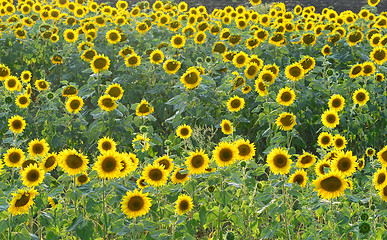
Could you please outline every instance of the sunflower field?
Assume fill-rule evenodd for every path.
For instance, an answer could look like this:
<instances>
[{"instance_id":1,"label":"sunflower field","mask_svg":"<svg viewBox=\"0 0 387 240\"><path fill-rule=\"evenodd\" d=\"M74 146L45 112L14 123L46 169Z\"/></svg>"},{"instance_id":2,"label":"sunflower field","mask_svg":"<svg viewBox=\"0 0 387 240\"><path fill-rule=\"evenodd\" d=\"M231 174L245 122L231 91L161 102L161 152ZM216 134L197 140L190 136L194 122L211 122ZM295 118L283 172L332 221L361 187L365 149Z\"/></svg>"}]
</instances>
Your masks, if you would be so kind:
<instances>
[{"instance_id":1,"label":"sunflower field","mask_svg":"<svg viewBox=\"0 0 387 240\"><path fill-rule=\"evenodd\" d=\"M327 8L318 14L313 6L289 9L282 3L261 6L261 0L251 0L248 5L208 11L204 6L190 7L184 2L156 1L152 4L144 0L132 6L121 0L114 5L96 3L92 0L18 0L0 0L0 229L0 239L315 239L387 239L387 93L385 75L387 71L387 14L376 7L380 0L369 0L360 12L345 11L340 13Z\"/></svg>"}]
</instances>

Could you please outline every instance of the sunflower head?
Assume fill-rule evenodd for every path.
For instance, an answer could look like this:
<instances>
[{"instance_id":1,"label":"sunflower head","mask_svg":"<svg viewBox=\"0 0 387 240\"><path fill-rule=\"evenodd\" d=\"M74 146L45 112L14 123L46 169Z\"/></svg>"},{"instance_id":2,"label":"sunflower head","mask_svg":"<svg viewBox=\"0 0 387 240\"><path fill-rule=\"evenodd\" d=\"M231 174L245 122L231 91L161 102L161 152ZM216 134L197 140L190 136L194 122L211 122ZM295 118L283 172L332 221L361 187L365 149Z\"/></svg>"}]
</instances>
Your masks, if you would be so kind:
<instances>
[{"instance_id":1,"label":"sunflower head","mask_svg":"<svg viewBox=\"0 0 387 240\"><path fill-rule=\"evenodd\" d=\"M267 157L267 162L269 166L271 171L275 174L285 174L289 173L292 164L291 155L289 155L287 150L280 147L279 148L275 148L271 150Z\"/></svg>"}]
</instances>

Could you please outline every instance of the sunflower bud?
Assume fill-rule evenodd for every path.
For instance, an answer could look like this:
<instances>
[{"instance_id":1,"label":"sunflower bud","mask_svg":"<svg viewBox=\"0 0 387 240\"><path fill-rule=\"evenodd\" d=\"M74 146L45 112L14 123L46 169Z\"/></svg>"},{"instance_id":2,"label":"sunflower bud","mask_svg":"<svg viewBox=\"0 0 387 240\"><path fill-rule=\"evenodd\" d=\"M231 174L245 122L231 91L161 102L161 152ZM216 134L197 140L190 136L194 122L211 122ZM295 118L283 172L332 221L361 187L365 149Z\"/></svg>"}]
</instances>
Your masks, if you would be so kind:
<instances>
[{"instance_id":1,"label":"sunflower bud","mask_svg":"<svg viewBox=\"0 0 387 240\"><path fill-rule=\"evenodd\" d=\"M141 134L142 133L146 133L148 129L147 128L146 126L141 126L140 129Z\"/></svg>"}]
</instances>

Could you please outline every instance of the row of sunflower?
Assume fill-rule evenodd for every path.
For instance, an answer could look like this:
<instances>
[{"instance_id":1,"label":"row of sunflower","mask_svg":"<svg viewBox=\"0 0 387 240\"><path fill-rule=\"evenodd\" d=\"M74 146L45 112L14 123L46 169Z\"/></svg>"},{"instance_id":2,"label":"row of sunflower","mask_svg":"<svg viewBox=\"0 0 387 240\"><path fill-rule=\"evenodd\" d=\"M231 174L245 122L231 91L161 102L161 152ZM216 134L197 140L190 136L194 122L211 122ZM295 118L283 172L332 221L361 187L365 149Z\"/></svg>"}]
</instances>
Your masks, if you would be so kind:
<instances>
[{"instance_id":1,"label":"row of sunflower","mask_svg":"<svg viewBox=\"0 0 387 240\"><path fill-rule=\"evenodd\" d=\"M318 238L348 236L384 238L385 216L379 211L384 208L387 197L386 164L386 85L384 78L387 57L385 29L387 25L387 13L377 13L378 0L372 0L357 14L347 10L339 14L330 8L316 14L314 6L287 11L283 3L273 4L266 13L243 7L216 9L210 14L204 6L189 9L187 4L156 1L152 6L147 2L141 2L130 8L126 1L118 1L115 7L90 1L20 1L15 5L5 0L0 3L0 29L1 43L0 71L2 110L5 124L1 123L3 164L3 195L0 199L3 208L1 233L8 238L34 236L53 239L78 237L83 239L106 238L206 238L238 237L259 238L301 238L316 237L316 229L321 230ZM357 214L367 208L371 209L368 218ZM342 219L337 217L340 208L345 213ZM253 6L260 4L260 0L250 0Z\"/></svg>"}]
</instances>

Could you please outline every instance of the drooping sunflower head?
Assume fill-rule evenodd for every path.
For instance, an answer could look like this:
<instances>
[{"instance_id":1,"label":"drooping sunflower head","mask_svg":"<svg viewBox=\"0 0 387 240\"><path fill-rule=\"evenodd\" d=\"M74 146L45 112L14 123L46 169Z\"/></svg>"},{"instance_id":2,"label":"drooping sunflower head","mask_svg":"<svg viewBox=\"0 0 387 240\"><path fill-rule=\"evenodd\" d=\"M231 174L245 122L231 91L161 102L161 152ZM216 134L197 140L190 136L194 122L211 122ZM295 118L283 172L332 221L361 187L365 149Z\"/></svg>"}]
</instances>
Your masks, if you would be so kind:
<instances>
[{"instance_id":1,"label":"drooping sunflower head","mask_svg":"<svg viewBox=\"0 0 387 240\"><path fill-rule=\"evenodd\" d=\"M121 155L117 152L113 151L109 150L111 151L104 152L103 155L98 156L98 159L93 168L93 169L97 171L100 178L106 178L111 179L120 177L121 173L121 171L120 171L122 167L121 162Z\"/></svg>"},{"instance_id":2,"label":"drooping sunflower head","mask_svg":"<svg viewBox=\"0 0 387 240\"><path fill-rule=\"evenodd\" d=\"M101 96L98 101L98 104L101 108L102 109L106 111L111 111L115 109L116 109L117 105L116 101L109 95L105 94L106 95Z\"/></svg>"},{"instance_id":3,"label":"drooping sunflower head","mask_svg":"<svg viewBox=\"0 0 387 240\"><path fill-rule=\"evenodd\" d=\"M28 190L23 190L19 189L17 193L12 193L13 197L14 196L10 204L9 205L8 212L9 212L13 215L17 215L27 213L30 207L34 204L33 200L37 194L39 192L33 188L32 188Z\"/></svg>"},{"instance_id":4,"label":"drooping sunflower head","mask_svg":"<svg viewBox=\"0 0 387 240\"><path fill-rule=\"evenodd\" d=\"M141 117L142 116L146 116L154 112L154 108L144 99L142 99L140 103L137 105L136 110L136 115Z\"/></svg>"},{"instance_id":5,"label":"drooping sunflower head","mask_svg":"<svg viewBox=\"0 0 387 240\"><path fill-rule=\"evenodd\" d=\"M24 185L28 187L32 187L37 186L43 182L44 176L44 171L37 165L39 164L30 164L29 166L23 169L20 173L22 178L23 184Z\"/></svg>"},{"instance_id":6,"label":"drooping sunflower head","mask_svg":"<svg viewBox=\"0 0 387 240\"><path fill-rule=\"evenodd\" d=\"M191 136L192 132L192 130L190 126L185 124L178 126L177 130L176 131L176 135L181 138L183 139L187 139Z\"/></svg>"},{"instance_id":7,"label":"drooping sunflower head","mask_svg":"<svg viewBox=\"0 0 387 240\"><path fill-rule=\"evenodd\" d=\"M208 168L209 164L209 158L207 154L205 154L204 150L200 149L201 150L196 150L195 152L191 152L189 153L189 157L186 158L185 165L186 165L188 169L190 174L198 174L205 173L205 169Z\"/></svg>"},{"instance_id":8,"label":"drooping sunflower head","mask_svg":"<svg viewBox=\"0 0 387 240\"><path fill-rule=\"evenodd\" d=\"M286 67L285 72L286 77L289 79L293 81L297 81L303 78L305 73L305 72L301 64L299 63L294 63Z\"/></svg>"},{"instance_id":9,"label":"drooping sunflower head","mask_svg":"<svg viewBox=\"0 0 387 240\"><path fill-rule=\"evenodd\" d=\"M26 124L26 123L23 117L19 116L20 115L16 115L12 117L8 120L8 126L11 131L15 133L22 133L25 128Z\"/></svg>"},{"instance_id":10,"label":"drooping sunflower head","mask_svg":"<svg viewBox=\"0 0 387 240\"><path fill-rule=\"evenodd\" d=\"M339 196L343 195L344 191L347 187L348 186L343 176L338 172L331 172L320 176L315 180L313 182L315 189L322 198L327 199L335 198Z\"/></svg>"},{"instance_id":11,"label":"drooping sunflower head","mask_svg":"<svg viewBox=\"0 0 387 240\"><path fill-rule=\"evenodd\" d=\"M87 164L89 163L89 159L81 153L76 151L75 149L66 149L59 153L58 158L58 165L66 172L70 175L75 175L80 174L85 171L86 171L88 167Z\"/></svg>"},{"instance_id":12,"label":"drooping sunflower head","mask_svg":"<svg viewBox=\"0 0 387 240\"><path fill-rule=\"evenodd\" d=\"M296 116L292 113L284 112L283 114L282 112L276 120L276 125L282 130L287 131L292 130L295 125L297 124L296 121Z\"/></svg>"},{"instance_id":13,"label":"drooping sunflower head","mask_svg":"<svg viewBox=\"0 0 387 240\"><path fill-rule=\"evenodd\" d=\"M175 209L176 207L175 212L178 213L180 215L182 215L192 210L193 206L193 201L191 197L187 195L183 194L184 195L180 195L175 203L176 204Z\"/></svg>"},{"instance_id":14,"label":"drooping sunflower head","mask_svg":"<svg viewBox=\"0 0 387 240\"><path fill-rule=\"evenodd\" d=\"M46 172L52 171L57 165L58 161L58 157L56 153L50 153L52 154L47 154L44 158L41 164L41 168Z\"/></svg>"},{"instance_id":15,"label":"drooping sunflower head","mask_svg":"<svg viewBox=\"0 0 387 240\"><path fill-rule=\"evenodd\" d=\"M296 96L293 89L288 88L290 87L286 87L281 89L277 95L276 101L280 104L284 106L290 106L294 101Z\"/></svg>"},{"instance_id":16,"label":"drooping sunflower head","mask_svg":"<svg viewBox=\"0 0 387 240\"><path fill-rule=\"evenodd\" d=\"M229 135L233 133L233 128L232 124L229 120L225 119L223 119L220 125L221 127L222 132L227 135Z\"/></svg>"},{"instance_id":17,"label":"drooping sunflower head","mask_svg":"<svg viewBox=\"0 0 387 240\"><path fill-rule=\"evenodd\" d=\"M234 144L229 142L220 142L215 148L213 151L213 157L216 163L219 167L223 167L228 166L232 164L237 160L238 156L238 150Z\"/></svg>"},{"instance_id":18,"label":"drooping sunflower head","mask_svg":"<svg viewBox=\"0 0 387 240\"><path fill-rule=\"evenodd\" d=\"M362 88L360 88L354 92L352 97L354 104L359 104L359 106L363 106L364 105L368 102L369 98L369 94L368 91Z\"/></svg>"},{"instance_id":19,"label":"drooping sunflower head","mask_svg":"<svg viewBox=\"0 0 387 240\"><path fill-rule=\"evenodd\" d=\"M83 107L84 103L82 98L78 96L71 96L67 99L66 104L66 108L69 113L73 113L75 114L79 112L80 112L81 108Z\"/></svg>"},{"instance_id":20,"label":"drooping sunflower head","mask_svg":"<svg viewBox=\"0 0 387 240\"><path fill-rule=\"evenodd\" d=\"M91 67L94 73L98 73L108 69L110 65L110 61L108 57L106 57L102 54L103 55L95 55L92 60L90 64L91 64Z\"/></svg>"},{"instance_id":21,"label":"drooping sunflower head","mask_svg":"<svg viewBox=\"0 0 387 240\"><path fill-rule=\"evenodd\" d=\"M285 174L289 173L292 164L291 155L289 155L287 150L280 147L279 148L275 148L271 150L267 157L267 162L269 166L271 171L275 174Z\"/></svg>"},{"instance_id":22,"label":"drooping sunflower head","mask_svg":"<svg viewBox=\"0 0 387 240\"><path fill-rule=\"evenodd\" d=\"M352 151L345 152L341 151L339 151L337 156L333 159L333 161L331 165L332 169L332 171L336 171L340 173L344 176L351 176L356 170L357 162L356 164L357 157L352 155Z\"/></svg>"},{"instance_id":23,"label":"drooping sunflower head","mask_svg":"<svg viewBox=\"0 0 387 240\"><path fill-rule=\"evenodd\" d=\"M316 156L307 152L304 152L304 154L300 156L299 157L296 164L299 168L308 168L313 165L316 161Z\"/></svg>"},{"instance_id":24,"label":"drooping sunflower head","mask_svg":"<svg viewBox=\"0 0 387 240\"><path fill-rule=\"evenodd\" d=\"M134 218L145 215L149 212L151 205L151 200L148 196L147 198L148 193L142 193L142 191L139 192L136 188L133 192L129 191L127 192L126 196L124 196L121 202L121 208L122 212L128 216L130 218Z\"/></svg>"},{"instance_id":25,"label":"drooping sunflower head","mask_svg":"<svg viewBox=\"0 0 387 240\"><path fill-rule=\"evenodd\" d=\"M227 103L228 110L231 112L237 112L244 108L245 102L244 98L241 98L235 95L229 99Z\"/></svg>"},{"instance_id":26,"label":"drooping sunflower head","mask_svg":"<svg viewBox=\"0 0 387 240\"><path fill-rule=\"evenodd\" d=\"M23 151L21 149L12 147L14 148L12 148L8 149L6 153L4 155L4 161L5 165L12 168L13 167L20 167L22 163L25 159L25 155Z\"/></svg>"},{"instance_id":27,"label":"drooping sunflower head","mask_svg":"<svg viewBox=\"0 0 387 240\"><path fill-rule=\"evenodd\" d=\"M300 169L293 174L289 177L289 183L296 183L302 187L305 187L308 179L307 174L304 170Z\"/></svg>"},{"instance_id":28,"label":"drooping sunflower head","mask_svg":"<svg viewBox=\"0 0 387 240\"><path fill-rule=\"evenodd\" d=\"M109 137L102 137L98 142L98 150L103 154L109 151L116 151L116 145L117 145L115 141Z\"/></svg>"},{"instance_id":29,"label":"drooping sunflower head","mask_svg":"<svg viewBox=\"0 0 387 240\"><path fill-rule=\"evenodd\" d=\"M35 139L29 142L28 151L29 154L34 157L39 156L43 156L48 153L48 152L50 148L48 144L45 140L46 139L38 140L40 139Z\"/></svg>"},{"instance_id":30,"label":"drooping sunflower head","mask_svg":"<svg viewBox=\"0 0 387 240\"><path fill-rule=\"evenodd\" d=\"M335 128L339 123L339 117L337 112L333 110L325 110L321 117L321 120L324 126L326 126L328 128Z\"/></svg>"},{"instance_id":31,"label":"drooping sunflower head","mask_svg":"<svg viewBox=\"0 0 387 240\"><path fill-rule=\"evenodd\" d=\"M238 154L237 159L240 160L245 160L247 161L255 157L255 144L250 142L249 140L239 139L234 143L236 147L238 150Z\"/></svg>"},{"instance_id":32,"label":"drooping sunflower head","mask_svg":"<svg viewBox=\"0 0 387 240\"><path fill-rule=\"evenodd\" d=\"M164 171L164 166L157 163L152 164L154 165L148 164L148 166L143 169L142 176L148 184L153 186L156 187L162 186L166 184L168 175L168 173L165 169Z\"/></svg>"}]
</instances>

